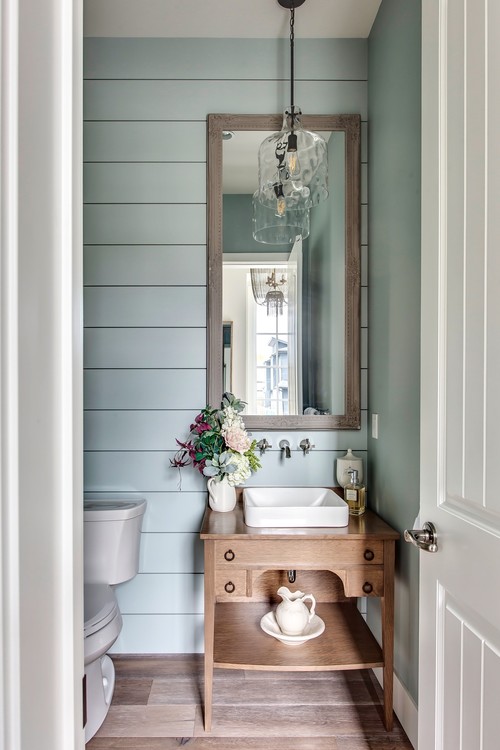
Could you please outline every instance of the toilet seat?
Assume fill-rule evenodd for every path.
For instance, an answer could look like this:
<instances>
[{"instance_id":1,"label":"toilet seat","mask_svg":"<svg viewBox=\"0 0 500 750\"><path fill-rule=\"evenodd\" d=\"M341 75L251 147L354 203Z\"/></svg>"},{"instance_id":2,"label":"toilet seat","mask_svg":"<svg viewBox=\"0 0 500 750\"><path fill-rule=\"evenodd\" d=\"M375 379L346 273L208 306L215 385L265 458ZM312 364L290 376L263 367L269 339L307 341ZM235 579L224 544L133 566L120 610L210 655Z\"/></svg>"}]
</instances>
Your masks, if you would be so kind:
<instances>
[{"instance_id":1,"label":"toilet seat","mask_svg":"<svg viewBox=\"0 0 500 750\"><path fill-rule=\"evenodd\" d=\"M102 629L117 616L119 612L118 605L114 592L108 584L94 583L94 584L84 584L84 637L86 638L91 635Z\"/></svg>"}]
</instances>

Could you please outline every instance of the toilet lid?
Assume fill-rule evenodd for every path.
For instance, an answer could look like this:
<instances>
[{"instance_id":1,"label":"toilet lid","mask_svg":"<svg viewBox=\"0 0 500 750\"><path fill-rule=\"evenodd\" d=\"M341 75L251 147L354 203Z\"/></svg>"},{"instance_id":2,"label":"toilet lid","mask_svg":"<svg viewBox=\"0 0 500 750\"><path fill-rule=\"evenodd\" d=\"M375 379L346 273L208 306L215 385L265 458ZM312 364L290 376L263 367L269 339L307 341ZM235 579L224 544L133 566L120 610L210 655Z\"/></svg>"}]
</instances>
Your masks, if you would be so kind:
<instances>
[{"instance_id":1,"label":"toilet lid","mask_svg":"<svg viewBox=\"0 0 500 750\"><path fill-rule=\"evenodd\" d=\"M109 499L93 499L84 499L84 518L85 522L97 522L108 521L127 520L144 514L147 503L145 499L137 498L129 500Z\"/></svg>"},{"instance_id":2,"label":"toilet lid","mask_svg":"<svg viewBox=\"0 0 500 750\"><path fill-rule=\"evenodd\" d=\"M84 636L86 637L106 626L116 615L119 610L115 595L112 589L108 584L84 584Z\"/></svg>"}]
</instances>

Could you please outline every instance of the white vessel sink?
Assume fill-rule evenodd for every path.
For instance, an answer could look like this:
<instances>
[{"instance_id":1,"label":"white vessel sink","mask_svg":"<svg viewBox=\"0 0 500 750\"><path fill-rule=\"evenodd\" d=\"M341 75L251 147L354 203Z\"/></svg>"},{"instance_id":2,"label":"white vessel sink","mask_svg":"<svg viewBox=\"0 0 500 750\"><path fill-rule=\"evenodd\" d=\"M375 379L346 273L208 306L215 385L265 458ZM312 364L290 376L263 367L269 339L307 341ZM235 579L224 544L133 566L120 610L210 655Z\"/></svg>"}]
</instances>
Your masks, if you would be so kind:
<instances>
[{"instance_id":1,"label":"white vessel sink","mask_svg":"<svg viewBox=\"0 0 500 750\"><path fill-rule=\"evenodd\" d=\"M347 526L349 518L348 505L336 493L329 489L318 487L253 487L243 489L243 504L244 518L246 525L253 527L279 528L284 527L338 527Z\"/></svg>"}]
</instances>

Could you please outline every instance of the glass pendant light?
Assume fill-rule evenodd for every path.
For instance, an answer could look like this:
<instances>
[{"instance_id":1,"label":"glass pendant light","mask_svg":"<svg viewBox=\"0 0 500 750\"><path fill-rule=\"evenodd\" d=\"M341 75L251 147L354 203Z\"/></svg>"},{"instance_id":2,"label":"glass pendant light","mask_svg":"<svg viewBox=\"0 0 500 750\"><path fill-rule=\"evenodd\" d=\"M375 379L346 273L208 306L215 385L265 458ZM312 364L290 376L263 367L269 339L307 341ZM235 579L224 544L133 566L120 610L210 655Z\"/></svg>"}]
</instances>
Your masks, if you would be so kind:
<instances>
[{"instance_id":1,"label":"glass pendant light","mask_svg":"<svg viewBox=\"0 0 500 750\"><path fill-rule=\"evenodd\" d=\"M310 214L308 209L300 208L287 209L281 216L274 205L270 208L262 204L258 199L258 191L253 194L253 236L256 241L266 244L277 245L292 245L299 235L304 241L310 234Z\"/></svg>"},{"instance_id":2,"label":"glass pendant light","mask_svg":"<svg viewBox=\"0 0 500 750\"><path fill-rule=\"evenodd\" d=\"M308 209L328 198L328 174L327 145L321 135L303 129L300 119L302 110L294 104L294 21L295 7L302 5L305 0L277 0L281 6L290 9L290 19L291 105L285 110L282 130L266 138L262 143L259 150L259 179L258 200L262 205L275 210L278 216L285 216L289 209Z\"/></svg>"}]
</instances>

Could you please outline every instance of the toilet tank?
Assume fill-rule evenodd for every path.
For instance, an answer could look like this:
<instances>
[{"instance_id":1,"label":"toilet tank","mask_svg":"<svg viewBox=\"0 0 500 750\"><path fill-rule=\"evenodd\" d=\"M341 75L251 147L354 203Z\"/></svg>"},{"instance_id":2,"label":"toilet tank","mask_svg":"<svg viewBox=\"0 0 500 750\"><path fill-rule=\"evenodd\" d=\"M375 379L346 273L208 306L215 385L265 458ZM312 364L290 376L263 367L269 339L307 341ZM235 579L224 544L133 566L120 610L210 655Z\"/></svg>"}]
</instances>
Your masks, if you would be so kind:
<instances>
[{"instance_id":1,"label":"toilet tank","mask_svg":"<svg viewBox=\"0 0 500 750\"><path fill-rule=\"evenodd\" d=\"M132 500L104 499L84 501L84 582L89 583L101 583L115 584L124 582L134 577L138 573L141 529L147 501L138 497Z\"/></svg>"}]
</instances>

